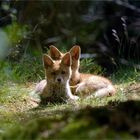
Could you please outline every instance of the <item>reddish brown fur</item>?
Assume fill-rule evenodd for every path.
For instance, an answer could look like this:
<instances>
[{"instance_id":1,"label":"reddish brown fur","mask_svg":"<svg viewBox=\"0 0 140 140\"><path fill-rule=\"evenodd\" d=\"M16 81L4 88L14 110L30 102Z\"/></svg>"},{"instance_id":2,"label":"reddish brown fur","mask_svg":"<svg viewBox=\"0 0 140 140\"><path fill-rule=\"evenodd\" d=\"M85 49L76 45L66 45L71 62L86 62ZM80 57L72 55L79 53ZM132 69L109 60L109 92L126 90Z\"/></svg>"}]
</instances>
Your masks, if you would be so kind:
<instances>
[{"instance_id":1,"label":"reddish brown fur","mask_svg":"<svg viewBox=\"0 0 140 140\"><path fill-rule=\"evenodd\" d=\"M61 61L59 60L52 60L52 58L50 56L46 55L43 56L43 58L45 70L46 79L47 83L44 88L41 94L40 95L43 101L45 98L45 100L49 98L50 99L54 101L57 97L60 101L62 99L64 100L69 99L73 99L75 100L79 98L77 96L73 96L70 90L69 81L69 80L71 76L71 58L70 53L66 53L63 57Z\"/></svg>"},{"instance_id":2,"label":"reddish brown fur","mask_svg":"<svg viewBox=\"0 0 140 140\"><path fill-rule=\"evenodd\" d=\"M70 81L70 85L73 87L75 87L73 91L73 88L72 91L81 92L87 93L87 91L91 93L92 92L97 91L95 90L100 91L102 88L105 92L109 92L107 96L114 95L116 91L115 90L115 89L110 80L104 77L90 74L80 73L79 72L79 67L81 50L79 46L74 46L69 52L71 53L72 61L72 67L71 65L72 71L72 75ZM59 58L61 61L61 57L65 54L59 51ZM57 49L56 51L58 51ZM55 56L55 53L54 54ZM110 91L107 91L108 90Z\"/></svg>"},{"instance_id":3,"label":"reddish brown fur","mask_svg":"<svg viewBox=\"0 0 140 140\"><path fill-rule=\"evenodd\" d=\"M107 96L114 95L116 92L114 87L111 82L111 81L104 77L90 74L81 73L79 72L80 58L81 51L80 47L76 45L71 48L69 52L70 52L72 59L72 66L71 64L72 74L70 80L70 85L73 92L73 93L78 94L82 93L87 94L91 94L95 91L96 91L95 94L97 97L101 95L102 96ZM50 55L54 60L61 61L65 53L60 52L56 47L52 46L50 46Z\"/></svg>"}]
</instances>

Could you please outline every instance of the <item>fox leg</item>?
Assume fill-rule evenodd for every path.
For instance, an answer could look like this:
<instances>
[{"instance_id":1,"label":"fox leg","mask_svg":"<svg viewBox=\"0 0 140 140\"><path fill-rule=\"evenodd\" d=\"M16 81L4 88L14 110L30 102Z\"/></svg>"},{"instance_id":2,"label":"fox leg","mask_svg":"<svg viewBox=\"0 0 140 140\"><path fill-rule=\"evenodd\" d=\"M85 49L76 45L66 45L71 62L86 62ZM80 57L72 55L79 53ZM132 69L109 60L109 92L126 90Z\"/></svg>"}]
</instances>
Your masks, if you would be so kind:
<instances>
[{"instance_id":1,"label":"fox leg","mask_svg":"<svg viewBox=\"0 0 140 140\"><path fill-rule=\"evenodd\" d=\"M39 82L36 86L34 90L34 92L33 90L30 94L30 99L32 103L40 104L39 103L41 102L40 95L44 94L43 93L43 89L44 90L47 84L47 81L45 80L43 80Z\"/></svg>"},{"instance_id":2,"label":"fox leg","mask_svg":"<svg viewBox=\"0 0 140 140\"><path fill-rule=\"evenodd\" d=\"M110 84L104 87L101 87L97 89L95 87L97 86L93 86L93 89L91 85L90 87L88 86L87 86L86 82L82 82L76 86L76 88L75 93L78 94L83 93L87 95L89 99L90 98L97 97L97 98L100 97L110 96L114 95L116 91L115 90L114 86Z\"/></svg>"},{"instance_id":3,"label":"fox leg","mask_svg":"<svg viewBox=\"0 0 140 140\"><path fill-rule=\"evenodd\" d=\"M82 82L76 85L76 89L75 92L78 93L83 92L85 90L86 86L85 82Z\"/></svg>"},{"instance_id":4,"label":"fox leg","mask_svg":"<svg viewBox=\"0 0 140 140\"><path fill-rule=\"evenodd\" d=\"M95 93L95 97L99 97L110 96L114 95L115 93L116 92L114 87L112 86L114 85L108 85L108 86L97 90Z\"/></svg>"},{"instance_id":5,"label":"fox leg","mask_svg":"<svg viewBox=\"0 0 140 140\"><path fill-rule=\"evenodd\" d=\"M87 97L90 98L94 98L92 97L99 98L103 97L107 96L105 97L110 96L111 96L115 94L116 91L114 87L112 86L114 85L107 85L109 86L105 87L99 89L94 93L91 95Z\"/></svg>"},{"instance_id":6,"label":"fox leg","mask_svg":"<svg viewBox=\"0 0 140 140\"><path fill-rule=\"evenodd\" d=\"M41 94L46 86L47 85L47 81L45 80L40 81L36 86L35 89L35 93Z\"/></svg>"},{"instance_id":7,"label":"fox leg","mask_svg":"<svg viewBox=\"0 0 140 140\"><path fill-rule=\"evenodd\" d=\"M67 97L72 100L78 100L80 98L77 96L72 94L71 90L69 85L67 83L67 89L66 87L67 91L66 94L67 92Z\"/></svg>"},{"instance_id":8,"label":"fox leg","mask_svg":"<svg viewBox=\"0 0 140 140\"><path fill-rule=\"evenodd\" d=\"M80 98L77 96L73 95L69 97L71 98L69 99L74 100L78 100Z\"/></svg>"}]
</instances>

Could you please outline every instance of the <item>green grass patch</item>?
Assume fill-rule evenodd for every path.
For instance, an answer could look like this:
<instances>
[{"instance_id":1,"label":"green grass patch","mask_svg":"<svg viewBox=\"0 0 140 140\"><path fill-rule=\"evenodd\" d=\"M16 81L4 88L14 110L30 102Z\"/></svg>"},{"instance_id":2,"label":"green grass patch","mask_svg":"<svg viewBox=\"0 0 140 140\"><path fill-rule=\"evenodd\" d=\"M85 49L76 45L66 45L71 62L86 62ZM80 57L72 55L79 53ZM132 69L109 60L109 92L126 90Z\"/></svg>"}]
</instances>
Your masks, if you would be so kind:
<instances>
[{"instance_id":1,"label":"green grass patch","mask_svg":"<svg viewBox=\"0 0 140 140\"><path fill-rule=\"evenodd\" d=\"M14 139L26 140L31 139L41 140L48 139L112 139L132 139L136 138L139 132L134 126L139 122L136 116L139 115L139 103L131 102L126 105L126 103L122 104L121 102L132 100L140 100L139 90L140 72L133 68L123 67L110 77L117 89L117 93L115 96L102 98L82 99L76 102L71 102L64 104L50 104L42 106L35 107L33 103L30 100L29 93L31 93L35 87L34 83L14 83L7 80L1 84L0 93L0 138L5 140ZM130 127L134 129L132 131ZM135 110L133 113L133 109Z\"/></svg>"}]
</instances>

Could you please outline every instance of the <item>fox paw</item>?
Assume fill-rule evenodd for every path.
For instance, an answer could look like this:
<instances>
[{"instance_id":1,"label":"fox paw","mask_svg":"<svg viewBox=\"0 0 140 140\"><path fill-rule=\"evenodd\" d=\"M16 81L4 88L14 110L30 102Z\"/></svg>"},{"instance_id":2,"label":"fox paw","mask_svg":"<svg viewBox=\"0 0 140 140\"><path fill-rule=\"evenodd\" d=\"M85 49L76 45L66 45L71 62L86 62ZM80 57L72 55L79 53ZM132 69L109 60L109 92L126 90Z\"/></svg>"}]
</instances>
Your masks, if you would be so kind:
<instances>
[{"instance_id":1,"label":"fox paw","mask_svg":"<svg viewBox=\"0 0 140 140\"><path fill-rule=\"evenodd\" d=\"M74 100L78 100L79 98L80 97L76 96L73 95L70 99Z\"/></svg>"},{"instance_id":2,"label":"fox paw","mask_svg":"<svg viewBox=\"0 0 140 140\"><path fill-rule=\"evenodd\" d=\"M79 83L81 84L78 84L75 92L78 93L80 93L85 90L85 84L83 83Z\"/></svg>"},{"instance_id":3,"label":"fox paw","mask_svg":"<svg viewBox=\"0 0 140 140\"><path fill-rule=\"evenodd\" d=\"M78 96L74 96L74 100L78 100L80 98Z\"/></svg>"}]
</instances>

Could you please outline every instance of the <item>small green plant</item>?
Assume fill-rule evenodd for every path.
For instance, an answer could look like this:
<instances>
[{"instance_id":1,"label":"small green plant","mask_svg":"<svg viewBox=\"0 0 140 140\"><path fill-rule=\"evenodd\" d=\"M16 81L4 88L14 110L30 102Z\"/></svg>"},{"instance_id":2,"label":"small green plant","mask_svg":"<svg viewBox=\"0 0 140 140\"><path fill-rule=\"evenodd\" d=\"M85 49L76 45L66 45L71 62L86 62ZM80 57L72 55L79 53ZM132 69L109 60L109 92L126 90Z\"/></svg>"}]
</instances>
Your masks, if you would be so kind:
<instances>
[{"instance_id":1,"label":"small green plant","mask_svg":"<svg viewBox=\"0 0 140 140\"><path fill-rule=\"evenodd\" d=\"M0 77L1 75L0 81L2 85L5 81L6 82L12 80L18 79L18 75L17 77L16 73L14 73L14 71L10 63L6 61L0 61Z\"/></svg>"},{"instance_id":2,"label":"small green plant","mask_svg":"<svg viewBox=\"0 0 140 140\"><path fill-rule=\"evenodd\" d=\"M37 57L28 57L30 58L25 58L23 61L19 62L2 61L0 63L0 76L1 74L0 82L3 83L5 81L24 82L31 81L35 81L43 79L45 77L44 74L44 70L42 62L41 63L38 59L42 60L41 59Z\"/></svg>"},{"instance_id":3,"label":"small green plant","mask_svg":"<svg viewBox=\"0 0 140 140\"><path fill-rule=\"evenodd\" d=\"M94 60L90 58L91 59L82 59L80 63L80 71L86 73L91 73L98 74L102 74L103 73L103 69L98 65L94 62Z\"/></svg>"},{"instance_id":4,"label":"small green plant","mask_svg":"<svg viewBox=\"0 0 140 140\"><path fill-rule=\"evenodd\" d=\"M136 69L137 68L121 65L120 64L119 70L115 73L112 75L112 79L117 83L121 84L126 83L133 83L140 82L140 70Z\"/></svg>"},{"instance_id":5,"label":"small green plant","mask_svg":"<svg viewBox=\"0 0 140 140\"><path fill-rule=\"evenodd\" d=\"M16 62L12 64L14 68L13 70L15 74L19 76L17 77L20 77L21 81L31 81L42 80L40 79L44 78L44 70L42 62L38 61L41 60L40 58L36 57L26 57L26 59L25 57L21 63L17 62L16 64Z\"/></svg>"}]
</instances>

